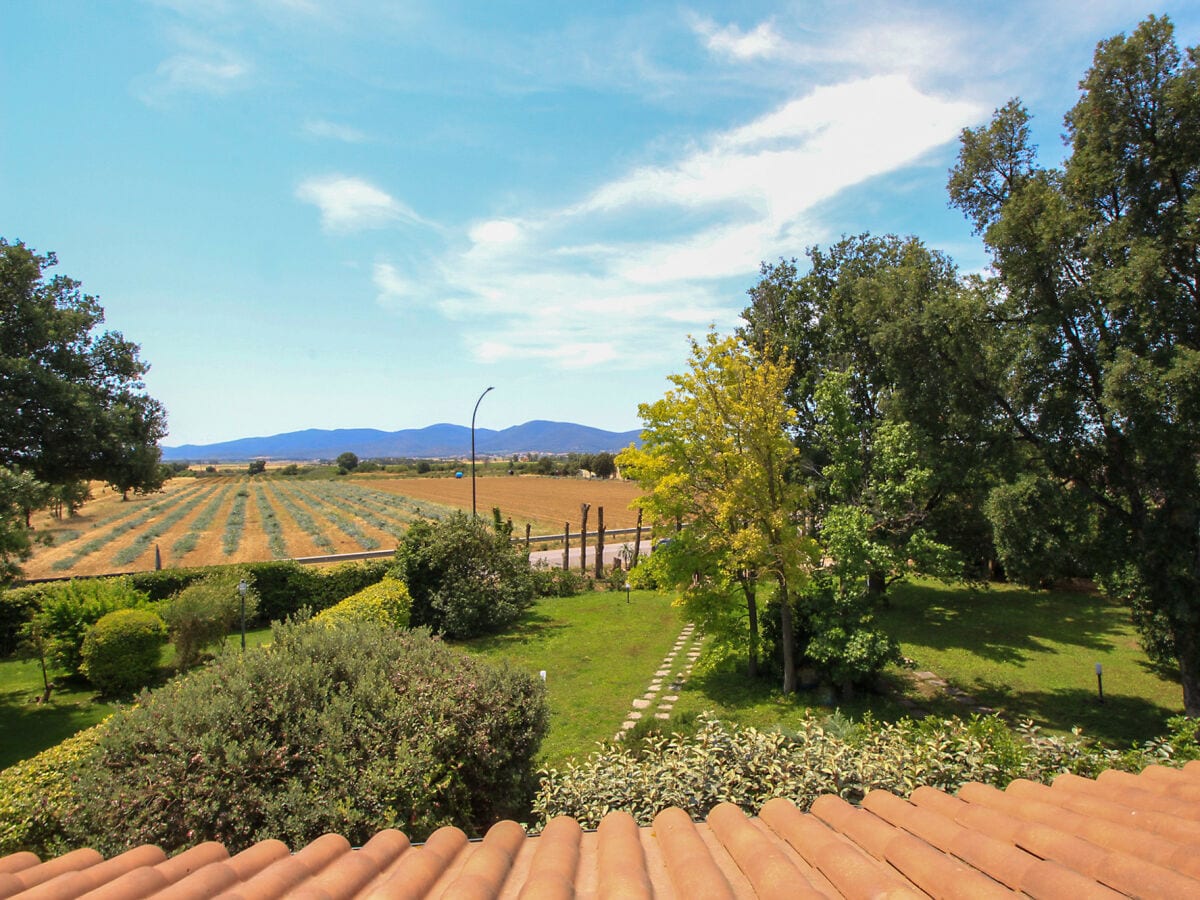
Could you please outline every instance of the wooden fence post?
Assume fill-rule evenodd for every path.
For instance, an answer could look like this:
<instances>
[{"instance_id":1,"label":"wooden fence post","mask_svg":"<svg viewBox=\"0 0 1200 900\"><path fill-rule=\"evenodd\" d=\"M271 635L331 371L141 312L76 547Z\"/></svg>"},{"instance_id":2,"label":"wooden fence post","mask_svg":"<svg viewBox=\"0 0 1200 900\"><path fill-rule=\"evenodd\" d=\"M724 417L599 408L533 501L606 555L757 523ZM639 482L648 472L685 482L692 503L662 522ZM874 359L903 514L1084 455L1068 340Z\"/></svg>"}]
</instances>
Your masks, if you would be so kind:
<instances>
[{"instance_id":1,"label":"wooden fence post","mask_svg":"<svg viewBox=\"0 0 1200 900\"><path fill-rule=\"evenodd\" d=\"M581 526L580 547L581 554L580 567L581 574L586 576L587 572L586 555L587 519L591 504L581 503L581 516L582 522Z\"/></svg>"},{"instance_id":2,"label":"wooden fence post","mask_svg":"<svg viewBox=\"0 0 1200 900\"><path fill-rule=\"evenodd\" d=\"M563 563L562 567L564 571L569 570L569 522L564 522L563 549Z\"/></svg>"},{"instance_id":3,"label":"wooden fence post","mask_svg":"<svg viewBox=\"0 0 1200 900\"><path fill-rule=\"evenodd\" d=\"M643 510L639 507L637 518L636 530L634 546L632 555L631 568L637 566L639 555L643 516Z\"/></svg>"},{"instance_id":4,"label":"wooden fence post","mask_svg":"<svg viewBox=\"0 0 1200 900\"><path fill-rule=\"evenodd\" d=\"M527 522L525 529L525 551L527 558L531 552L530 548L531 524Z\"/></svg>"},{"instance_id":5,"label":"wooden fence post","mask_svg":"<svg viewBox=\"0 0 1200 900\"><path fill-rule=\"evenodd\" d=\"M595 577L598 581L604 577L604 540L605 536L604 515L604 507L598 507L597 528L596 560L595 565Z\"/></svg>"}]
</instances>

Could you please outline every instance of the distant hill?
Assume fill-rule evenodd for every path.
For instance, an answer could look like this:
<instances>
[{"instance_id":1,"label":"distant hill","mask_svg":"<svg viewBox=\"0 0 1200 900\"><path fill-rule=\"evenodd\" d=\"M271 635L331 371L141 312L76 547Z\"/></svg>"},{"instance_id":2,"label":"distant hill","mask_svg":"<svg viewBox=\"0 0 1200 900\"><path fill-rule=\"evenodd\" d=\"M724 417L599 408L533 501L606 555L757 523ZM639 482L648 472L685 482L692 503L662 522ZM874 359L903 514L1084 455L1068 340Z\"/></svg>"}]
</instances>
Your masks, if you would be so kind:
<instances>
[{"instance_id":1,"label":"distant hill","mask_svg":"<svg viewBox=\"0 0 1200 900\"><path fill-rule=\"evenodd\" d=\"M163 461L232 462L261 458L288 460L334 459L340 453L349 451L364 459L395 457L425 458L468 457L471 449L470 427L448 424L437 424L423 428L389 432L373 429L312 429L264 437L254 437L204 445L191 444L162 448ZM533 421L498 431L477 427L475 434L476 453L479 457L531 453L543 454L590 453L620 450L631 443L640 444L640 431L612 432L571 423Z\"/></svg>"}]
</instances>

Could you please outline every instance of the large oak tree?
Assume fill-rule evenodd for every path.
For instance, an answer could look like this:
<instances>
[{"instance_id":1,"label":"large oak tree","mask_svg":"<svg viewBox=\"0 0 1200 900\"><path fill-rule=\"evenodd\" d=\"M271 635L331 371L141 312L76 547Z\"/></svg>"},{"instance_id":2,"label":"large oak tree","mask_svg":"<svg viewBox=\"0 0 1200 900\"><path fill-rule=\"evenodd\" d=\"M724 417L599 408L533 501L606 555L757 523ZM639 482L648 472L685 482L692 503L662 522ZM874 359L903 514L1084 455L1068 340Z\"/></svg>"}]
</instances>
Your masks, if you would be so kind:
<instances>
[{"instance_id":1,"label":"large oak tree","mask_svg":"<svg viewBox=\"0 0 1200 900\"><path fill-rule=\"evenodd\" d=\"M20 242L10 244L0 237L0 468L55 488L88 479L104 480L123 492L158 489L162 482L157 442L167 433L164 408L147 394L142 379L149 366L139 358L139 347L114 331L102 331L103 310L96 298L83 293L78 281L48 272L57 262L53 253L39 255ZM12 497L0 497L0 526L6 533L0 549L11 576L11 564L24 555L28 544L24 521L15 521L10 510L22 508ZM12 478L0 480L0 486L16 482Z\"/></svg>"},{"instance_id":2,"label":"large oak tree","mask_svg":"<svg viewBox=\"0 0 1200 900\"><path fill-rule=\"evenodd\" d=\"M1107 587L1129 599L1149 653L1179 665L1187 714L1200 716L1200 66L1198 49L1178 50L1169 20L1150 17L1132 33L1101 42L1081 84L1082 96L1065 118L1070 153L1060 168L1039 167L1025 109L1015 100L998 110L989 126L963 132L960 156L949 183L951 200L971 219L991 252L995 274L981 286L991 292L993 321L1007 367L994 387L994 400L1012 429L1062 491L1076 492L1096 510L1100 573Z\"/></svg>"}]
</instances>

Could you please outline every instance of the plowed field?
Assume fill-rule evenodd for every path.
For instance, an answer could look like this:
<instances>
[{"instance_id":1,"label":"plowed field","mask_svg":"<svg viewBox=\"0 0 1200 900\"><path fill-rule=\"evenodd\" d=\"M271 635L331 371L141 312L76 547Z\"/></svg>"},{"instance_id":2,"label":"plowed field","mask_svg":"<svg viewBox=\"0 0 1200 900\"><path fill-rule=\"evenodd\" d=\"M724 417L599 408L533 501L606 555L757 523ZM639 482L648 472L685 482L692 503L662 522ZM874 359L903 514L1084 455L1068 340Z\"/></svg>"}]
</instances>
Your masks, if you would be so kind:
<instances>
[{"instance_id":1,"label":"plowed field","mask_svg":"<svg viewBox=\"0 0 1200 900\"><path fill-rule=\"evenodd\" d=\"M365 474L318 482L285 477L228 475L198 479L175 478L161 492L124 501L112 490L93 484L93 498L75 518L58 521L45 514L34 518L37 531L54 539L52 545L39 545L23 569L30 578L102 574L153 569L157 552L163 568L222 564L393 548L406 526L419 517L441 518L453 508L471 509L471 479L411 478ZM497 505L521 536L528 522L535 534L560 533L567 522L573 531L580 529L580 504L590 503L588 530L596 528L599 507L603 507L606 529L633 527L637 514L628 507L640 491L632 483L532 476L491 476L476 479L479 516L489 518Z\"/></svg>"}]
</instances>

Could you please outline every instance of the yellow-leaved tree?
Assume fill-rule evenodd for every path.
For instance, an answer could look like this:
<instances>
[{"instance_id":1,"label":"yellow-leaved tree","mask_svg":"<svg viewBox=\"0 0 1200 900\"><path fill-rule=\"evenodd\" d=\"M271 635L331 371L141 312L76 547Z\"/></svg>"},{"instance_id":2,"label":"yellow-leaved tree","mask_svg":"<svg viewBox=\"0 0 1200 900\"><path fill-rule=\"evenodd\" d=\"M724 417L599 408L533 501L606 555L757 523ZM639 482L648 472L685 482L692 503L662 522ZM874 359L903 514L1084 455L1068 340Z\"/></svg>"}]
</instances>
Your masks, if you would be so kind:
<instances>
[{"instance_id":1,"label":"yellow-leaved tree","mask_svg":"<svg viewBox=\"0 0 1200 900\"><path fill-rule=\"evenodd\" d=\"M779 610L784 693L796 690L796 654L793 621L793 599L821 559L816 542L804 531L804 489L788 477L797 455L789 431L795 415L783 399L791 373L789 364L762 354L738 337L721 337L711 330L702 342L692 339L688 372L669 377L674 387L658 402L638 405L643 424L642 446L625 448L616 460L624 474L635 479L646 492L637 502L652 521L656 535L672 534L670 546L661 554L657 572L683 591L685 603L702 612L710 626L723 621L725 633L740 632L748 648L750 674L755 675L759 653L759 615L755 587L761 577L774 581Z\"/></svg>"}]
</instances>

